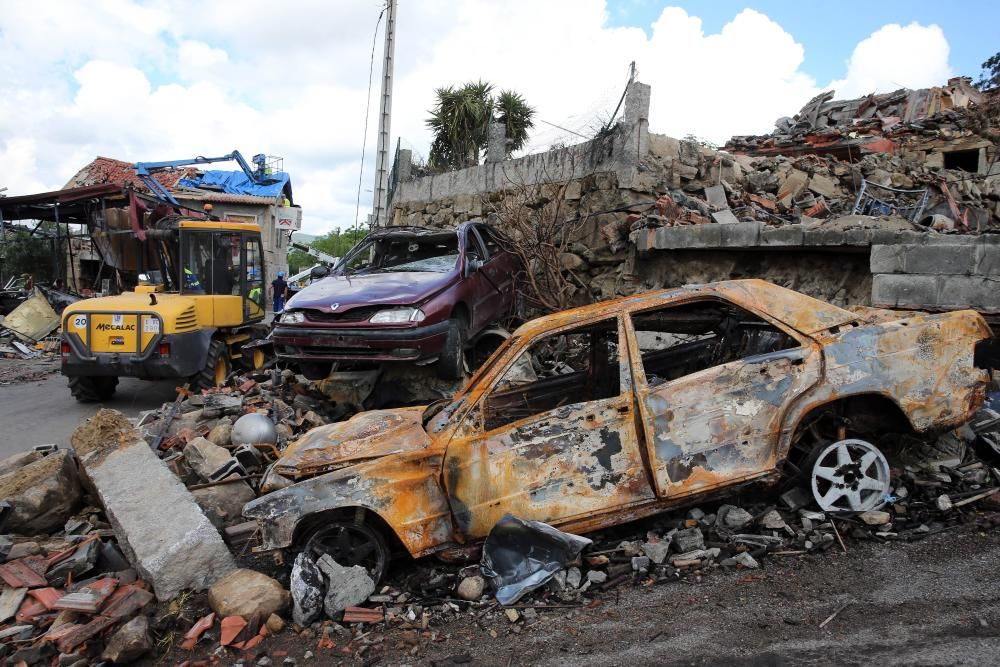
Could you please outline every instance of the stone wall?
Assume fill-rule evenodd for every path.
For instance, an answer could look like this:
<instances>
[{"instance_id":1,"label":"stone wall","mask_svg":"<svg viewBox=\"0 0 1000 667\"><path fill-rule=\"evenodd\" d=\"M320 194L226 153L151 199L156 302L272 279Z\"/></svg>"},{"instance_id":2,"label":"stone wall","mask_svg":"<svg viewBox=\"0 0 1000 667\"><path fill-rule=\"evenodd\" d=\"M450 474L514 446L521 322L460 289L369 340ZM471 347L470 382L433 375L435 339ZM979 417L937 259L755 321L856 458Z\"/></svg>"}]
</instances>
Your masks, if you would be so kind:
<instances>
[{"instance_id":1,"label":"stone wall","mask_svg":"<svg viewBox=\"0 0 1000 667\"><path fill-rule=\"evenodd\" d=\"M504 161L492 160L474 167L411 179L408 164L398 165L394 172L398 174L389 208L392 225L453 225L484 214L490 208L483 203L509 190L570 183L566 193L567 201L585 203L592 192L616 189L630 190L637 177L640 161L648 151L648 117L650 87L635 81L629 88L623 119L604 136L576 145ZM409 161L409 151L400 151L400 162Z\"/></svg>"}]
</instances>

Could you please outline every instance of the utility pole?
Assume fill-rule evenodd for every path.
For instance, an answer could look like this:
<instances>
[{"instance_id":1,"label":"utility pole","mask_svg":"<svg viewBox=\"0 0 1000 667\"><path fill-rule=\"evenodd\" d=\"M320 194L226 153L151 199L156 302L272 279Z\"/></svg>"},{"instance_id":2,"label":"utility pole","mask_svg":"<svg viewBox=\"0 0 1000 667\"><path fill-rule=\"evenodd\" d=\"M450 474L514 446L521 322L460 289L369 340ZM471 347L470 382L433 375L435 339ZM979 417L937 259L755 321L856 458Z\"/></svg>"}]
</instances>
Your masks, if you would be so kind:
<instances>
[{"instance_id":1,"label":"utility pole","mask_svg":"<svg viewBox=\"0 0 1000 667\"><path fill-rule=\"evenodd\" d=\"M387 210L389 157L392 85L396 4L396 0L387 0L387 14L382 74L380 114L376 159L372 227L378 227L386 224Z\"/></svg>"}]
</instances>

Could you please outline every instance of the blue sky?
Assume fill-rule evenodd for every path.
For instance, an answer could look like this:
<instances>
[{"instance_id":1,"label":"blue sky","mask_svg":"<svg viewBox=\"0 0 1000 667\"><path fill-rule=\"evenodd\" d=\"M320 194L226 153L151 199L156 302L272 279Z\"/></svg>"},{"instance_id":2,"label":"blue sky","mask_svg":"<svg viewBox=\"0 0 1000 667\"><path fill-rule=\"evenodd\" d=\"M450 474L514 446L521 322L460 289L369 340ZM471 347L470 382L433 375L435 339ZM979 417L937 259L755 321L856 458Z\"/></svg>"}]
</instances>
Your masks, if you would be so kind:
<instances>
[{"instance_id":1,"label":"blue sky","mask_svg":"<svg viewBox=\"0 0 1000 667\"><path fill-rule=\"evenodd\" d=\"M827 2L778 0L733 1L729 0L696 1L674 0L608 0L609 25L640 27L649 32L652 23L666 6L677 6L701 18L706 33L716 33L743 9L750 8L767 15L795 37L805 48L805 60L801 68L823 84L843 76L845 65L857 43L885 24L894 23L906 25L914 21L925 25L936 24L942 28L951 48L951 64L956 72L978 79L981 64L1000 49L1000 2L981 0L866 0L832 0Z\"/></svg>"}]
</instances>

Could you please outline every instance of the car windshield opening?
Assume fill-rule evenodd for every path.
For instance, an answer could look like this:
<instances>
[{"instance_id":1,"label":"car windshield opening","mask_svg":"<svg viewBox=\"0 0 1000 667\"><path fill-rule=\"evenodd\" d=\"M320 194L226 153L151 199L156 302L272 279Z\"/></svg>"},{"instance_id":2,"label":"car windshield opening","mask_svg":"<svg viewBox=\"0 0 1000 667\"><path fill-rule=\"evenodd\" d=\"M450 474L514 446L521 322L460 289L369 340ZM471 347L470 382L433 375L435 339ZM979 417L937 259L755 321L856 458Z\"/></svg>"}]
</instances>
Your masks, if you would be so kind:
<instances>
[{"instance_id":1,"label":"car windshield opening","mask_svg":"<svg viewBox=\"0 0 1000 667\"><path fill-rule=\"evenodd\" d=\"M457 233L450 233L427 236L407 236L372 238L363 242L346 262L342 270L346 274L398 272L428 272L445 273L455 269L459 254Z\"/></svg>"}]
</instances>

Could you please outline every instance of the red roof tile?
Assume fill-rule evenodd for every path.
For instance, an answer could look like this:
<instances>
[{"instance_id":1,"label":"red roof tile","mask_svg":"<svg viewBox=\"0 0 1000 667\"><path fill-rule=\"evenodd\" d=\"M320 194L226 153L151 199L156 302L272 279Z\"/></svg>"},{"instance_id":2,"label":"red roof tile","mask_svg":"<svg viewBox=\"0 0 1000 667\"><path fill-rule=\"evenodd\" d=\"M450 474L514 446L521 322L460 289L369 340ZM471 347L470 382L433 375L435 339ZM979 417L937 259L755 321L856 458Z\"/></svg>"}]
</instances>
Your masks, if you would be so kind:
<instances>
[{"instance_id":1,"label":"red roof tile","mask_svg":"<svg viewBox=\"0 0 1000 667\"><path fill-rule=\"evenodd\" d=\"M40 556L30 556L0 565L0 576L7 585L17 588L24 587L44 587L47 583L43 575L47 568L46 558Z\"/></svg>"},{"instance_id":2,"label":"red roof tile","mask_svg":"<svg viewBox=\"0 0 1000 667\"><path fill-rule=\"evenodd\" d=\"M150 191L135 174L133 163L106 157L99 156L75 174L67 183L65 188L111 183L120 186L131 184L137 191L146 192ZM174 189L180 179L190 177L199 170L194 166L175 169L158 171L152 175L167 189Z\"/></svg>"}]
</instances>

